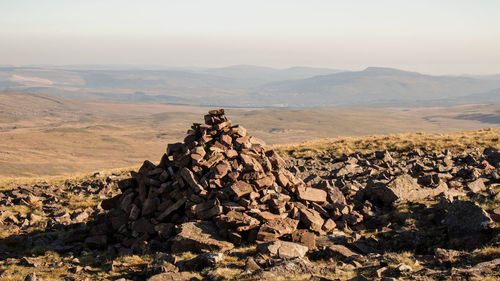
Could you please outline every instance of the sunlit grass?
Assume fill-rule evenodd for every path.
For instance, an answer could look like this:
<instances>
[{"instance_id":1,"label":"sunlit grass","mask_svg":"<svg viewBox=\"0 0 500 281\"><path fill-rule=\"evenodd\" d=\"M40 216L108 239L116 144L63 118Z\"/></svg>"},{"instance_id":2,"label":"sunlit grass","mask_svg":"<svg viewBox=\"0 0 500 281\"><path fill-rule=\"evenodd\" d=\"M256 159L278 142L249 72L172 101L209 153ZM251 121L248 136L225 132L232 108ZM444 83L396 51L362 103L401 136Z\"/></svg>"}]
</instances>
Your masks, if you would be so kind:
<instances>
[{"instance_id":1,"label":"sunlit grass","mask_svg":"<svg viewBox=\"0 0 500 281\"><path fill-rule=\"evenodd\" d=\"M431 151L440 151L446 149L453 151L457 151L469 148L483 149L490 146L500 148L499 135L500 137L500 129L496 128L488 128L474 131L464 131L446 134L431 134L422 132L390 135L377 135L357 137L344 137L323 139L308 141L296 144L278 145L270 147L285 155L297 157L311 157L325 153L330 153L339 156L356 152L364 154L385 150L406 151L417 148L424 148Z\"/></svg>"}]
</instances>

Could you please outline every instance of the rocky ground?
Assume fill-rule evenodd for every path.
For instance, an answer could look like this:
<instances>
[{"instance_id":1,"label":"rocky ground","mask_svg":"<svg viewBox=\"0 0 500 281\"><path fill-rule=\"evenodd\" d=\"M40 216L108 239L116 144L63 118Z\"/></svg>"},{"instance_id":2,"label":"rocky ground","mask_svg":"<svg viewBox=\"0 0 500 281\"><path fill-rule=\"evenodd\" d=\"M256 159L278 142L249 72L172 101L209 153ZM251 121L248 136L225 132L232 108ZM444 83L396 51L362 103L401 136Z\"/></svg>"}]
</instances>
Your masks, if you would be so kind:
<instances>
[{"instance_id":1,"label":"rocky ground","mask_svg":"<svg viewBox=\"0 0 500 281\"><path fill-rule=\"evenodd\" d=\"M353 154L340 157L324 154L308 158L286 158L286 169L309 185L341 191L336 195L345 200L344 208L327 209L311 204L322 219L321 223L332 217L335 224L332 230L305 230L281 236L280 240L263 243L242 242L235 247L233 240L221 238L218 230L204 223L185 223L175 229L173 239L179 243L132 248L111 247L102 235L87 235L103 220L108 211L103 210L101 202L121 193L117 183L130 177L128 173L110 175L100 173L81 181L68 181L62 185L40 184L0 188L0 280L223 280L228 279L257 280L497 280L500 276L500 241L499 236L500 200L499 153L496 149L429 152L422 148L408 151L381 151L367 155ZM174 245L206 249L198 253L168 249Z\"/></svg>"}]
</instances>

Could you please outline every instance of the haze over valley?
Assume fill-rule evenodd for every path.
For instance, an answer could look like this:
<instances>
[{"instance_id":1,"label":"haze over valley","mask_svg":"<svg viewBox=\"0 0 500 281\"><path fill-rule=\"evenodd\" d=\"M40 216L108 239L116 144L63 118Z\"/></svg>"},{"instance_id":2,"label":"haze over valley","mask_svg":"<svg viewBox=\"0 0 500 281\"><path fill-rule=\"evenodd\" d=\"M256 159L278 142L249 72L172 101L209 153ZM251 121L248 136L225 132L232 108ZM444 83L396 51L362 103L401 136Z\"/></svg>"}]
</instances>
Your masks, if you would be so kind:
<instances>
[{"instance_id":1,"label":"haze over valley","mask_svg":"<svg viewBox=\"0 0 500 281\"><path fill-rule=\"evenodd\" d=\"M90 66L43 66L13 67L5 66L0 68L0 90L18 91L63 97L134 102L153 102L202 106L257 107L297 108L306 107L395 107L447 106L469 104L491 104L500 102L500 79L498 75L470 76L435 76L390 68L370 67L360 71L349 71L333 69L305 67L295 67L283 69L245 65L233 66L221 68L177 68L118 66Z\"/></svg>"}]
</instances>

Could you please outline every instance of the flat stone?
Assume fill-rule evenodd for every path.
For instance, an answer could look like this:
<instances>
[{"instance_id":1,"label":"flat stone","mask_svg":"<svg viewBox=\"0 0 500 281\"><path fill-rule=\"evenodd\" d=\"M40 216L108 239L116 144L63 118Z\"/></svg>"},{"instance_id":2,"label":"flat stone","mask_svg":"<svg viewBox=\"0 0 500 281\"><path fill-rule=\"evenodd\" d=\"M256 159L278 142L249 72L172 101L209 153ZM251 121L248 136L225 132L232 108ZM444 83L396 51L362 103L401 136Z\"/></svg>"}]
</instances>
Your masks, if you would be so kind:
<instances>
[{"instance_id":1,"label":"flat stone","mask_svg":"<svg viewBox=\"0 0 500 281\"><path fill-rule=\"evenodd\" d=\"M328 245L326 248L327 251L334 256L339 257L343 260L348 260L353 258L359 255L352 251L343 245L329 244Z\"/></svg>"},{"instance_id":2,"label":"flat stone","mask_svg":"<svg viewBox=\"0 0 500 281\"><path fill-rule=\"evenodd\" d=\"M469 182L466 184L467 186L472 192L477 193L482 192L480 191L485 191L487 188L484 183L482 179L477 179L477 180L470 182Z\"/></svg>"},{"instance_id":3,"label":"flat stone","mask_svg":"<svg viewBox=\"0 0 500 281\"><path fill-rule=\"evenodd\" d=\"M368 185L366 190L371 197L379 200L386 204L391 204L397 201L411 201L418 200L437 195L448 190L448 186L444 182L435 188L424 188L419 185L416 179L407 174L398 176L386 184L378 184Z\"/></svg>"},{"instance_id":4,"label":"flat stone","mask_svg":"<svg viewBox=\"0 0 500 281\"><path fill-rule=\"evenodd\" d=\"M245 229L246 230L258 227L260 221L242 212L230 211L226 214L220 216L216 218L216 225L221 229L237 229L241 230Z\"/></svg>"},{"instance_id":5,"label":"flat stone","mask_svg":"<svg viewBox=\"0 0 500 281\"><path fill-rule=\"evenodd\" d=\"M309 250L313 250L317 247L315 242L316 236L314 233L304 229L299 229L292 233L292 241L303 245L308 247Z\"/></svg>"},{"instance_id":6,"label":"flat stone","mask_svg":"<svg viewBox=\"0 0 500 281\"><path fill-rule=\"evenodd\" d=\"M270 176L267 176L260 179L255 180L254 182L258 189L262 189L263 188L272 186L274 182L274 178Z\"/></svg>"},{"instance_id":7,"label":"flat stone","mask_svg":"<svg viewBox=\"0 0 500 281\"><path fill-rule=\"evenodd\" d=\"M252 192L253 191L253 187L249 184L243 181L237 181L234 183L229 187L230 191L238 197L241 197Z\"/></svg>"},{"instance_id":8,"label":"flat stone","mask_svg":"<svg viewBox=\"0 0 500 281\"><path fill-rule=\"evenodd\" d=\"M212 222L206 221L200 222L188 222L180 225L178 234L172 239L172 251L177 252L191 251L194 252L201 252L204 250L222 252L227 251L235 247L234 245L218 236L218 229Z\"/></svg>"},{"instance_id":9,"label":"flat stone","mask_svg":"<svg viewBox=\"0 0 500 281\"><path fill-rule=\"evenodd\" d=\"M320 189L314 188L309 188L299 187L297 190L297 195L299 199L307 201L315 202L319 202L321 203L326 201L327 199L327 195L326 191Z\"/></svg>"},{"instance_id":10,"label":"flat stone","mask_svg":"<svg viewBox=\"0 0 500 281\"><path fill-rule=\"evenodd\" d=\"M307 247L297 243L290 242L278 240L277 241L261 244L257 246L257 252L267 254L273 257L286 258L295 258L299 257L302 258L306 254L309 249Z\"/></svg>"},{"instance_id":11,"label":"flat stone","mask_svg":"<svg viewBox=\"0 0 500 281\"><path fill-rule=\"evenodd\" d=\"M274 214L268 211L263 211L256 214L256 216L262 221L267 221L275 219L280 219L281 217L280 215Z\"/></svg>"}]
</instances>

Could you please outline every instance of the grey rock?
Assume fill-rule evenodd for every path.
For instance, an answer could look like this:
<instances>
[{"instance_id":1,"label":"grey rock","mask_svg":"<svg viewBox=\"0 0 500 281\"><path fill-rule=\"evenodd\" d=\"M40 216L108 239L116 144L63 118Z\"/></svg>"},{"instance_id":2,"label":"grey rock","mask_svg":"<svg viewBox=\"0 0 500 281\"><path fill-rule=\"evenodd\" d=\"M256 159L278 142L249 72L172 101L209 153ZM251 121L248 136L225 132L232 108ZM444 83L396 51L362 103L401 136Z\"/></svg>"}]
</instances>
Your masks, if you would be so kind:
<instances>
[{"instance_id":1,"label":"grey rock","mask_svg":"<svg viewBox=\"0 0 500 281\"><path fill-rule=\"evenodd\" d=\"M257 251L274 257L287 258L292 258L303 257L307 252L309 250L308 247L297 243L290 242L278 240L273 242L261 244L257 246Z\"/></svg>"},{"instance_id":2,"label":"grey rock","mask_svg":"<svg viewBox=\"0 0 500 281\"><path fill-rule=\"evenodd\" d=\"M473 202L470 201L456 200L449 205L448 210L448 214L446 218L446 225L448 230L448 234L452 237L457 237L476 234L490 224L492 221L488 214L479 206Z\"/></svg>"}]
</instances>

